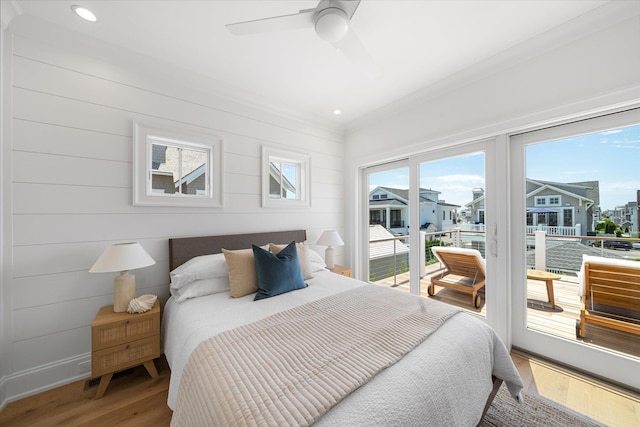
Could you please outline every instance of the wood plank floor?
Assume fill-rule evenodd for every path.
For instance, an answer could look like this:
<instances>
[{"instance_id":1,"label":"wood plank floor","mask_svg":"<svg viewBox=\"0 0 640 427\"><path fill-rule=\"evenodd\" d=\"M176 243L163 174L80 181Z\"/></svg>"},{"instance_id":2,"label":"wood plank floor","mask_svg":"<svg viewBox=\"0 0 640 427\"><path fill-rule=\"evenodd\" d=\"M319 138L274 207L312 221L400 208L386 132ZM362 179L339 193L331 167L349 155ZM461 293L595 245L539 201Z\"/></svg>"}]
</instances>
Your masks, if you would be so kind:
<instances>
[{"instance_id":1,"label":"wood plank floor","mask_svg":"<svg viewBox=\"0 0 640 427\"><path fill-rule=\"evenodd\" d=\"M156 427L169 426L172 412L166 405L170 373L166 360L162 357L156 360L159 376L152 380L142 365L127 372L111 381L103 398L95 399L97 385L87 388L87 380L79 381L10 403L0 413L0 426L102 426L106 427L119 426L152 426Z\"/></svg>"},{"instance_id":2,"label":"wood plank floor","mask_svg":"<svg viewBox=\"0 0 640 427\"><path fill-rule=\"evenodd\" d=\"M113 379L102 399L94 399L97 387L86 388L87 381L79 381L63 386L11 403L0 413L0 425L25 427L30 426L149 426L160 427L169 426L172 413L166 405L170 372L166 361L162 357L155 362L160 376L152 380L142 367L135 368L125 375ZM603 383L535 358L513 352L512 357L524 381L526 394L542 396L612 427L640 426L640 395Z\"/></svg>"}]
</instances>

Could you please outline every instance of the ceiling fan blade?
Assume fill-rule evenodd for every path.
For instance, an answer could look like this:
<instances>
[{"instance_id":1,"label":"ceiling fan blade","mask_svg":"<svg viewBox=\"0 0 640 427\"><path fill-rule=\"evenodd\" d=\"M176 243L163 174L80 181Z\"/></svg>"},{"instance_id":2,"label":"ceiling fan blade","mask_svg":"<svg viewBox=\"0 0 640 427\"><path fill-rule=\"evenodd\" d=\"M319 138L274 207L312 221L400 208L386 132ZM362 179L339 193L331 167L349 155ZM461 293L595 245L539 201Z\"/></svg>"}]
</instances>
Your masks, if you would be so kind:
<instances>
[{"instance_id":1,"label":"ceiling fan blade","mask_svg":"<svg viewBox=\"0 0 640 427\"><path fill-rule=\"evenodd\" d=\"M337 42L333 43L333 46L340 50L349 60L371 78L376 77L379 73L379 72L373 60L360 40L351 27L345 37Z\"/></svg>"},{"instance_id":2,"label":"ceiling fan blade","mask_svg":"<svg viewBox=\"0 0 640 427\"><path fill-rule=\"evenodd\" d=\"M236 23L226 25L226 27L233 35L243 35L268 32L308 28L314 26L313 17L315 9L302 10L296 14L273 17L255 20Z\"/></svg>"},{"instance_id":3,"label":"ceiling fan blade","mask_svg":"<svg viewBox=\"0 0 640 427\"><path fill-rule=\"evenodd\" d=\"M338 7L342 9L347 15L350 19L352 18L356 11L361 1L362 0L335 0L339 5Z\"/></svg>"}]
</instances>

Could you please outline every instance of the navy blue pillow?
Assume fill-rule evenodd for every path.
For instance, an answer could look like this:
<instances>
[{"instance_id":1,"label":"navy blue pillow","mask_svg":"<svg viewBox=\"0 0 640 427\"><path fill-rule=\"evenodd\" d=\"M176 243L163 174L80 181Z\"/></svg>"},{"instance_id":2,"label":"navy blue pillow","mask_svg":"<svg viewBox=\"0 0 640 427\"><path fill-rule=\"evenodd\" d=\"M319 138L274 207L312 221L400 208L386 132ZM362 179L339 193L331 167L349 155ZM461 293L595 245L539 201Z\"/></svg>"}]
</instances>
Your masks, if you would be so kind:
<instances>
[{"instance_id":1,"label":"navy blue pillow","mask_svg":"<svg viewBox=\"0 0 640 427\"><path fill-rule=\"evenodd\" d=\"M303 279L298 259L295 241L292 242L276 255L257 246L252 245L255 261L258 290L254 300L258 300L267 298L282 294L294 290L306 288L307 286Z\"/></svg>"}]
</instances>

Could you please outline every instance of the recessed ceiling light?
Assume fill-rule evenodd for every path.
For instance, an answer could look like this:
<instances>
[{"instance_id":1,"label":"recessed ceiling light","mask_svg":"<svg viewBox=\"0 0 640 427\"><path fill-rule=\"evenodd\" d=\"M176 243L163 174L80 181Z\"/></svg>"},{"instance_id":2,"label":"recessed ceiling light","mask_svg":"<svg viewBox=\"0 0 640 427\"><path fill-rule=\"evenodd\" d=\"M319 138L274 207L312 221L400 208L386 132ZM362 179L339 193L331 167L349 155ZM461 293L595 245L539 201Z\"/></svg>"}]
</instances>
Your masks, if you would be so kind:
<instances>
[{"instance_id":1,"label":"recessed ceiling light","mask_svg":"<svg viewBox=\"0 0 640 427\"><path fill-rule=\"evenodd\" d=\"M338 115L342 114L342 111L339 109L335 109L333 112L334 115Z\"/></svg>"},{"instance_id":2,"label":"recessed ceiling light","mask_svg":"<svg viewBox=\"0 0 640 427\"><path fill-rule=\"evenodd\" d=\"M97 21L97 17L91 11L86 8L82 6L76 5L72 5L71 7L72 11L82 18L90 22L95 22Z\"/></svg>"}]
</instances>

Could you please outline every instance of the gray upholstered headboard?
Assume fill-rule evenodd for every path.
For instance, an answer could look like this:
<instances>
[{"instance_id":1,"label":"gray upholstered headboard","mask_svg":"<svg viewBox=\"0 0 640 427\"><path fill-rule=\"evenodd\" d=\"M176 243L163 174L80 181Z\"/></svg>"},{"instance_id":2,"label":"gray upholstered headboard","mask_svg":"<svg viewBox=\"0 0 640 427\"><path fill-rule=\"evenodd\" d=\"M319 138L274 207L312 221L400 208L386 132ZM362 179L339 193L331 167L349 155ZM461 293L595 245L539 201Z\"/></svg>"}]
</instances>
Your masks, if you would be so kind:
<instances>
[{"instance_id":1,"label":"gray upholstered headboard","mask_svg":"<svg viewBox=\"0 0 640 427\"><path fill-rule=\"evenodd\" d=\"M293 230L291 231L267 232L259 233L196 237L176 238L169 239L170 271L181 265L192 258L199 256L220 253L222 248L233 250L240 249L251 248L252 244L261 246L270 243L282 244L292 242L290 241L302 242L306 240L306 230Z\"/></svg>"}]
</instances>

